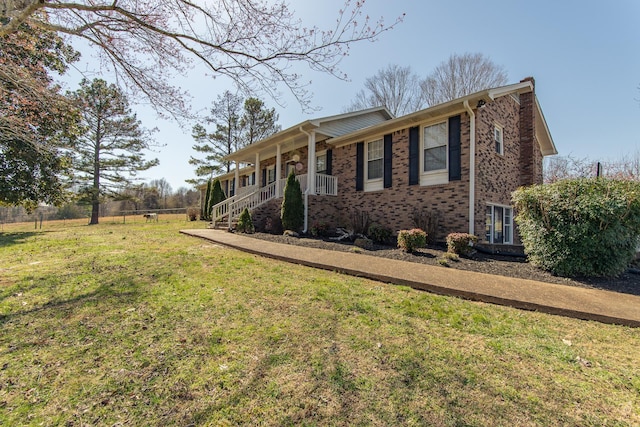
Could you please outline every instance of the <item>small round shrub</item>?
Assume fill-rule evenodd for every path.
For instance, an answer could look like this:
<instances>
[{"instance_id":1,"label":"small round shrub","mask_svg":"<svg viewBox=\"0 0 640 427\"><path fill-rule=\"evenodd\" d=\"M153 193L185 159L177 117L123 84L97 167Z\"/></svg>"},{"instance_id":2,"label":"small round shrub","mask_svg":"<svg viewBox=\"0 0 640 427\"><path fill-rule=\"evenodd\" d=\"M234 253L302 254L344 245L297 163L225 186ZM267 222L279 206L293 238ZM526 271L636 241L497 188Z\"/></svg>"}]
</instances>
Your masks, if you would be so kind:
<instances>
[{"instance_id":1,"label":"small round shrub","mask_svg":"<svg viewBox=\"0 0 640 427\"><path fill-rule=\"evenodd\" d=\"M472 253L473 249L473 244L477 243L477 236L466 233L450 233L446 238L448 252L460 255L466 256Z\"/></svg>"},{"instance_id":2,"label":"small round shrub","mask_svg":"<svg viewBox=\"0 0 640 427\"><path fill-rule=\"evenodd\" d=\"M375 242L378 243L384 244L390 241L393 231L389 228L385 227L376 223L372 223L368 229L367 236Z\"/></svg>"},{"instance_id":3,"label":"small round shrub","mask_svg":"<svg viewBox=\"0 0 640 427\"><path fill-rule=\"evenodd\" d=\"M254 226L252 220L251 215L247 207L242 212L238 220L237 227L237 231L243 233L254 233Z\"/></svg>"},{"instance_id":4,"label":"small round shrub","mask_svg":"<svg viewBox=\"0 0 640 427\"><path fill-rule=\"evenodd\" d=\"M427 234L423 230L415 228L417 229L405 230L400 230L398 234L397 243L397 247L409 253L413 252L415 249L420 248L426 246Z\"/></svg>"}]
</instances>

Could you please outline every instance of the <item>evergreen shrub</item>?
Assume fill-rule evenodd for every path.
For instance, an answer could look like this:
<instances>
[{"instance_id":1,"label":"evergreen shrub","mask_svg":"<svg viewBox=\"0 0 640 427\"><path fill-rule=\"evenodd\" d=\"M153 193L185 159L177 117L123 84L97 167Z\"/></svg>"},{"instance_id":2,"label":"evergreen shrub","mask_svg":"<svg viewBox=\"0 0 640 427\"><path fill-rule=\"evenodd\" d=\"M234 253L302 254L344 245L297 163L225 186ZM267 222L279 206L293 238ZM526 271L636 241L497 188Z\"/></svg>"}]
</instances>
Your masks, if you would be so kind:
<instances>
[{"instance_id":1,"label":"evergreen shrub","mask_svg":"<svg viewBox=\"0 0 640 427\"><path fill-rule=\"evenodd\" d=\"M368 229L367 236L375 242L378 243L384 244L390 241L393 233L391 229L376 223L372 223Z\"/></svg>"},{"instance_id":2,"label":"evergreen shrub","mask_svg":"<svg viewBox=\"0 0 640 427\"><path fill-rule=\"evenodd\" d=\"M212 185L212 181L210 178L207 182L207 186L204 199L201 204L201 213L200 218L207 221L211 219L210 212L210 200Z\"/></svg>"},{"instance_id":3,"label":"evergreen shrub","mask_svg":"<svg viewBox=\"0 0 640 427\"><path fill-rule=\"evenodd\" d=\"M249 208L245 208L239 217L238 222L236 228L238 232L245 233L254 233L254 227L251 215L248 209Z\"/></svg>"},{"instance_id":4,"label":"evergreen shrub","mask_svg":"<svg viewBox=\"0 0 640 427\"><path fill-rule=\"evenodd\" d=\"M513 195L514 204L518 213L516 218L522 242L531 263L560 276L615 276L625 271L634 258L638 246L640 233L640 182L614 180L601 178L561 180L553 184L533 186L517 190Z\"/></svg>"},{"instance_id":5,"label":"evergreen shrub","mask_svg":"<svg viewBox=\"0 0 640 427\"><path fill-rule=\"evenodd\" d=\"M281 219L284 230L289 230L299 232L304 224L304 207L301 188L299 183L296 179L293 171L292 170L288 177L284 190L284 196L281 211Z\"/></svg>"},{"instance_id":6,"label":"evergreen shrub","mask_svg":"<svg viewBox=\"0 0 640 427\"><path fill-rule=\"evenodd\" d=\"M213 207L222 201L226 200L226 196L221 186L220 179L216 178L213 183L210 196L208 210L208 214L210 218L217 217L217 212L213 213Z\"/></svg>"}]
</instances>

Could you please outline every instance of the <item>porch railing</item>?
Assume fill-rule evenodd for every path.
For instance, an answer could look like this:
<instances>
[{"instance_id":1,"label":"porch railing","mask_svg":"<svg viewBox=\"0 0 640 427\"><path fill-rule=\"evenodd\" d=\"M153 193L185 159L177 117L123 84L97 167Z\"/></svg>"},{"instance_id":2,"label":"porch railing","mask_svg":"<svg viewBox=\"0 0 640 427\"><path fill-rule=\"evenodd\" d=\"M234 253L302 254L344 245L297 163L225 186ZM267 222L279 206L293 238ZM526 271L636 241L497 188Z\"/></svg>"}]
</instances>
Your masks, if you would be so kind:
<instances>
[{"instance_id":1,"label":"porch railing","mask_svg":"<svg viewBox=\"0 0 640 427\"><path fill-rule=\"evenodd\" d=\"M273 199L283 197L284 189L286 183L286 179L282 179L278 182L274 182L264 187L252 186L238 189L237 194L214 206L212 210L214 223L223 220L226 216L230 228L233 220L238 217L245 208L251 210ZM320 195L330 195L337 196L338 192L338 188L337 177L323 174L317 174L315 181L315 194ZM296 176L304 195L308 191L307 185L308 181L307 174Z\"/></svg>"},{"instance_id":2,"label":"porch railing","mask_svg":"<svg viewBox=\"0 0 640 427\"><path fill-rule=\"evenodd\" d=\"M337 177L323 174L316 174L315 181L315 195L329 195L338 196L338 186ZM297 175L296 178L299 183L303 193L308 190L308 177L307 173L302 175ZM280 192L279 197L283 196L284 189L287 179L280 179Z\"/></svg>"},{"instance_id":3,"label":"porch railing","mask_svg":"<svg viewBox=\"0 0 640 427\"><path fill-rule=\"evenodd\" d=\"M245 208L251 210L267 202L268 201L276 198L276 183L274 182L264 187L258 188L253 192L244 196L239 198L230 204L228 217L229 221L229 227L231 227L233 219L238 217Z\"/></svg>"},{"instance_id":4,"label":"porch railing","mask_svg":"<svg viewBox=\"0 0 640 427\"><path fill-rule=\"evenodd\" d=\"M321 174L316 174L315 179L315 193L318 195L325 195L338 196L338 184L337 177L329 175Z\"/></svg>"}]
</instances>

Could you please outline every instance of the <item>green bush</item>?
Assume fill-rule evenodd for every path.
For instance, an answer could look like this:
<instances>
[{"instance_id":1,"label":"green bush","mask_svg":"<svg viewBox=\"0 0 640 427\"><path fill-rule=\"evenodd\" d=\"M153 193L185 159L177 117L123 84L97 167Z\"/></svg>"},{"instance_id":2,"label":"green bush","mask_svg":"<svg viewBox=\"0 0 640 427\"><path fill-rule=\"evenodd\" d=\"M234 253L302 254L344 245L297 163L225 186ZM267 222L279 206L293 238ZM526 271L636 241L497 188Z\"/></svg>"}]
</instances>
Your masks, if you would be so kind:
<instances>
[{"instance_id":1,"label":"green bush","mask_svg":"<svg viewBox=\"0 0 640 427\"><path fill-rule=\"evenodd\" d=\"M282 225L284 229L299 232L304 223L304 206L299 182L296 180L294 172L292 170L288 177L284 190L284 196L282 204L281 215Z\"/></svg>"},{"instance_id":2,"label":"green bush","mask_svg":"<svg viewBox=\"0 0 640 427\"><path fill-rule=\"evenodd\" d=\"M531 263L561 276L615 276L624 271L634 258L640 235L640 183L636 182L605 179L583 179L562 180L552 184L518 189L513 195L513 200L518 213L516 220L524 247Z\"/></svg>"},{"instance_id":3,"label":"green bush","mask_svg":"<svg viewBox=\"0 0 640 427\"><path fill-rule=\"evenodd\" d=\"M459 255L469 255L473 250L473 244L477 242L477 236L466 233L450 233L446 238L448 252Z\"/></svg>"},{"instance_id":4,"label":"green bush","mask_svg":"<svg viewBox=\"0 0 640 427\"><path fill-rule=\"evenodd\" d=\"M218 216L218 212L213 213L213 207L218 204L225 200L226 200L226 196L221 186L220 179L216 178L213 183L209 200L209 204L207 208L208 216L213 219L214 219Z\"/></svg>"},{"instance_id":5,"label":"green bush","mask_svg":"<svg viewBox=\"0 0 640 427\"><path fill-rule=\"evenodd\" d=\"M376 223L372 223L369 227L367 234L367 236L375 242L384 244L390 241L392 234L392 230L389 228L383 226Z\"/></svg>"},{"instance_id":6,"label":"green bush","mask_svg":"<svg viewBox=\"0 0 640 427\"><path fill-rule=\"evenodd\" d=\"M423 230L415 228L417 229L405 230L400 230L398 234L397 242L398 248L410 253L419 248L426 246L427 234Z\"/></svg>"},{"instance_id":7,"label":"green bush","mask_svg":"<svg viewBox=\"0 0 640 427\"><path fill-rule=\"evenodd\" d=\"M210 212L210 200L212 185L212 181L210 178L207 182L207 187L205 193L205 197L201 204L201 213L200 218L207 221L211 219Z\"/></svg>"},{"instance_id":8,"label":"green bush","mask_svg":"<svg viewBox=\"0 0 640 427\"><path fill-rule=\"evenodd\" d=\"M237 227L236 226L237 231L244 233L254 233L254 227L251 215L247 207L242 212L238 220Z\"/></svg>"},{"instance_id":9,"label":"green bush","mask_svg":"<svg viewBox=\"0 0 640 427\"><path fill-rule=\"evenodd\" d=\"M315 222L310 229L310 234L314 237L323 237L327 236L329 231L329 227L327 223L323 222Z\"/></svg>"}]
</instances>

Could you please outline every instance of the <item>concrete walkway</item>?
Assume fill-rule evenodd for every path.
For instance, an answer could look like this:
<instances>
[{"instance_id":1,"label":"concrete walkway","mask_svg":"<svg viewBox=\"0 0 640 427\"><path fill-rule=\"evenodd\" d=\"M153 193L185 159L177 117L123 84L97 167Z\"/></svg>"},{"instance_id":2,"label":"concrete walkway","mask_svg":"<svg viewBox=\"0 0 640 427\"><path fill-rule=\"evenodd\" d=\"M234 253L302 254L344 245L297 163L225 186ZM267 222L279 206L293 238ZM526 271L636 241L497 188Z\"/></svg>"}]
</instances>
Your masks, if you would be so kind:
<instances>
[{"instance_id":1,"label":"concrete walkway","mask_svg":"<svg viewBox=\"0 0 640 427\"><path fill-rule=\"evenodd\" d=\"M530 280L513 278L395 260L361 254L304 247L270 242L220 230L199 229L180 231L184 234L201 238L243 251L288 262L324 269L395 284L406 285L416 289L473 300L583 319L636 327L640 327L640 297L622 293L545 283Z\"/></svg>"}]
</instances>

